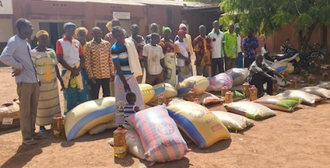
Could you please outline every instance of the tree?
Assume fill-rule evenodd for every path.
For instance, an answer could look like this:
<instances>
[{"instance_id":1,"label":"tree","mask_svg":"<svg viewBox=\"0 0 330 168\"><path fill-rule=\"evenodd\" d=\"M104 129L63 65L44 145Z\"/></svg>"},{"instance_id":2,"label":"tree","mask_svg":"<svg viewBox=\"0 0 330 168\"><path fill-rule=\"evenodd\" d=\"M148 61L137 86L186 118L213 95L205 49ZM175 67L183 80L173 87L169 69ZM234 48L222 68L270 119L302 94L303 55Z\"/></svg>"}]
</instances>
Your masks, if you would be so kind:
<instances>
[{"instance_id":1,"label":"tree","mask_svg":"<svg viewBox=\"0 0 330 168\"><path fill-rule=\"evenodd\" d=\"M280 30L282 26L291 23L295 23L298 33L299 40L302 51L306 51L307 45L316 26L321 26L326 27L330 26L330 11L329 0L260 0L223 0L221 3L221 9L228 13L220 18L220 23L225 24L229 23L230 21L239 20L241 26L243 31L250 27L257 31L260 34L269 35L276 30Z\"/></svg>"}]
</instances>

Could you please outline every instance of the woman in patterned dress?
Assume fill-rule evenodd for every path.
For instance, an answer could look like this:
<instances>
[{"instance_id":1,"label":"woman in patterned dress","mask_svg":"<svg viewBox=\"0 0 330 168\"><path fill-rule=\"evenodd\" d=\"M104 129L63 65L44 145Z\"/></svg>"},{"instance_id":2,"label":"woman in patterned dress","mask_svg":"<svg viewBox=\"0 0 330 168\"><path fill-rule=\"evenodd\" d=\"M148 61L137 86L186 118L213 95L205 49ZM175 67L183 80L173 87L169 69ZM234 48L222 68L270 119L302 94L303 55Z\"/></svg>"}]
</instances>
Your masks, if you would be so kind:
<instances>
[{"instance_id":1,"label":"woman in patterned dress","mask_svg":"<svg viewBox=\"0 0 330 168\"><path fill-rule=\"evenodd\" d=\"M61 110L60 105L57 78L60 82L63 89L64 87L63 81L60 75L59 70L57 65L58 63L55 52L52 48L46 48L49 43L49 36L48 32L44 30L39 30L36 35L38 42L37 47L31 51L31 56L36 68L39 80L41 84L40 89L40 93L38 106L37 113L36 123L40 128L40 133L44 133L47 131L45 127L47 125L52 125L54 115L61 114Z\"/></svg>"}]
</instances>

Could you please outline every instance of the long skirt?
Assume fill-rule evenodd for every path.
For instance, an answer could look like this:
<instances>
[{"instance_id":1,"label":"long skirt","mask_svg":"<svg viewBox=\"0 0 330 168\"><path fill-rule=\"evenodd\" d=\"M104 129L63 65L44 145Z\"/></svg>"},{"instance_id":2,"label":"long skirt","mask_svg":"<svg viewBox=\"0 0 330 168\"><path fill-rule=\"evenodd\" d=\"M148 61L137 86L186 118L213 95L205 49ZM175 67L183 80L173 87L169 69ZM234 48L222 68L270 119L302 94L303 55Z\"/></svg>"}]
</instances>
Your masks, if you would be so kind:
<instances>
[{"instance_id":1,"label":"long skirt","mask_svg":"<svg viewBox=\"0 0 330 168\"><path fill-rule=\"evenodd\" d=\"M64 97L64 114L66 115L68 112L81 103L83 103L89 100L90 100L89 92L88 88L87 83L83 75L83 85L84 89L83 90L79 90L77 87L76 82L74 78L71 78L69 82L68 88L67 88L63 91ZM64 75L67 70L62 70L62 76Z\"/></svg>"},{"instance_id":2,"label":"long skirt","mask_svg":"<svg viewBox=\"0 0 330 168\"><path fill-rule=\"evenodd\" d=\"M40 88L40 92L38 105L37 112L36 124L40 126L44 126L52 124L54 115L59 114L61 114L61 110L60 106L58 86L56 78L53 81L49 82L42 82Z\"/></svg>"},{"instance_id":3,"label":"long skirt","mask_svg":"<svg viewBox=\"0 0 330 168\"><path fill-rule=\"evenodd\" d=\"M137 80L136 79L133 75L124 75L127 82L130 87L131 91L131 92L135 93L136 97L136 101L135 105L139 107L141 110L144 106L144 104L141 92L140 91ZM123 82L121 80L118 75L116 75L115 80L115 93L116 103L120 101L127 103L126 98L126 94L127 94L124 88Z\"/></svg>"}]
</instances>

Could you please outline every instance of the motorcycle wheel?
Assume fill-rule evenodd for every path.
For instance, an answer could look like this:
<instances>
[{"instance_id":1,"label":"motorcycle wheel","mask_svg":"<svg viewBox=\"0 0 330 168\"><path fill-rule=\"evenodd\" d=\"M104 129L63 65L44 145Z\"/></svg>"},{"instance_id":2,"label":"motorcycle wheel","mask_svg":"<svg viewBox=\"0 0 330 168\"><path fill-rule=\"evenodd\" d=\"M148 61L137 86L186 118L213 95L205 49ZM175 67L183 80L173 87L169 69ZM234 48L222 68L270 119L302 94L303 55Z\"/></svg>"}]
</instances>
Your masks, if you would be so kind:
<instances>
[{"instance_id":1,"label":"motorcycle wheel","mask_svg":"<svg viewBox=\"0 0 330 168\"><path fill-rule=\"evenodd\" d=\"M295 63L294 65L293 63L294 68L294 72L293 73L297 75L299 75L301 73L302 69L301 65L299 63Z\"/></svg>"},{"instance_id":2,"label":"motorcycle wheel","mask_svg":"<svg viewBox=\"0 0 330 168\"><path fill-rule=\"evenodd\" d=\"M321 62L318 56L316 57L312 57L308 58L307 63L307 68L310 73L315 73L319 72L319 71L321 67Z\"/></svg>"}]
</instances>

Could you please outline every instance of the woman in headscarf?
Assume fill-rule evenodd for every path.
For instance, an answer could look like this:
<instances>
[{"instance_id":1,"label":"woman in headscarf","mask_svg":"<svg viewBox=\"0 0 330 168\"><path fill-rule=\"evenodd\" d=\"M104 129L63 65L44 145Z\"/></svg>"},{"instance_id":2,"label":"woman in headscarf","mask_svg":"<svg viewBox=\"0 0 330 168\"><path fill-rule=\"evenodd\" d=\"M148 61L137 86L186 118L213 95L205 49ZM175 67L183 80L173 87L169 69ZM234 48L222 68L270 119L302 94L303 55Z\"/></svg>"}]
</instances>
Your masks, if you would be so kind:
<instances>
[{"instance_id":1,"label":"woman in headscarf","mask_svg":"<svg viewBox=\"0 0 330 168\"><path fill-rule=\"evenodd\" d=\"M85 55L87 41L86 38L86 37L88 33L88 32L87 28L83 27L78 27L77 29L76 27L75 34L82 47L83 52ZM92 99L91 98L91 83L88 77L87 70L86 72L85 66L84 66L81 72L82 78L83 78L83 82L87 85L88 95L88 100Z\"/></svg>"},{"instance_id":2,"label":"woman in headscarf","mask_svg":"<svg viewBox=\"0 0 330 168\"><path fill-rule=\"evenodd\" d=\"M164 36L160 41L159 45L162 47L164 55L165 55L165 65L166 69L165 78L165 82L175 85L176 83L176 56L174 50L174 44L172 40L170 38L172 32L171 28L167 27L163 27L162 31Z\"/></svg>"},{"instance_id":3,"label":"woman in headscarf","mask_svg":"<svg viewBox=\"0 0 330 168\"><path fill-rule=\"evenodd\" d=\"M40 133L44 133L48 130L44 126L52 124L54 115L61 114L61 110L60 106L58 88L57 79L60 81L62 89L64 88L63 80L62 79L57 65L58 63L55 52L53 49L47 47L49 43L49 36L48 32L44 30L41 30L36 33L37 43L37 47L31 51L31 56L36 68L37 73L39 79L41 83L39 100L37 112L36 124L40 126Z\"/></svg>"}]
</instances>

